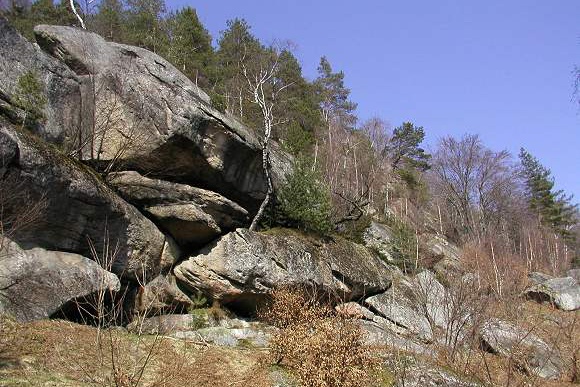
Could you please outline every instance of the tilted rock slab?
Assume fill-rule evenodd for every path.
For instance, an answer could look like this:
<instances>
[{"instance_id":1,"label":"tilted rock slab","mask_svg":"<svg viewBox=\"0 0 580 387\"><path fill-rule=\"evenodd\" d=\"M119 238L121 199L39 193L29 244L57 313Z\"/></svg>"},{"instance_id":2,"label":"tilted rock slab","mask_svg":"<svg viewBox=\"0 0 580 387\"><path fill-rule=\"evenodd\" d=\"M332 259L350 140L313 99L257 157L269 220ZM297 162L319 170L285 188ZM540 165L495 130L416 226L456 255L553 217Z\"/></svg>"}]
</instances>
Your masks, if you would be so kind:
<instances>
[{"instance_id":1,"label":"tilted rock slab","mask_svg":"<svg viewBox=\"0 0 580 387\"><path fill-rule=\"evenodd\" d=\"M461 308L456 307L462 294L456 294L466 289L446 288L439 282L434 274L426 269L411 278L399 278L392 287L383 293L367 298L364 302L368 307L385 321L374 321L386 325L391 325L391 330L404 335L416 337L421 340L429 342L435 339L441 340L445 339L450 340L465 335L472 324L473 310L467 305ZM442 332L439 336L433 334Z\"/></svg>"},{"instance_id":2,"label":"tilted rock slab","mask_svg":"<svg viewBox=\"0 0 580 387\"><path fill-rule=\"evenodd\" d=\"M433 340L433 332L430 324L427 318L414 308L413 303L409 301L399 287L394 287L381 294L370 297L365 300L365 304L378 315L389 321L392 325L391 329L406 335L416 337L421 340L428 342Z\"/></svg>"},{"instance_id":3,"label":"tilted rock slab","mask_svg":"<svg viewBox=\"0 0 580 387\"><path fill-rule=\"evenodd\" d=\"M9 23L4 17L0 16L0 114L4 115L14 122L21 120L24 112L17 105L15 99L19 79L25 74L30 71L34 73L43 87L47 103L42 111L45 120L35 128L37 134L46 140L59 144L65 143L81 125L81 83L76 74L61 62L47 54L20 35Z\"/></svg>"},{"instance_id":4,"label":"tilted rock slab","mask_svg":"<svg viewBox=\"0 0 580 387\"><path fill-rule=\"evenodd\" d=\"M246 229L239 229L227 234L192 257L176 266L174 273L180 282L191 289L198 290L223 303L235 303L249 311L255 307L256 303L275 287L285 285L304 285L316 287L320 290L324 290L345 301L382 292L390 286L390 275L383 262L369 253L364 247L342 239L331 241L314 240L290 231L280 232L276 235L252 232Z\"/></svg>"},{"instance_id":5,"label":"tilted rock slab","mask_svg":"<svg viewBox=\"0 0 580 387\"><path fill-rule=\"evenodd\" d=\"M558 352L552 348L540 338L529 331L506 322L497 319L493 319L486 322L480 330L480 337L483 348L490 352L499 354L505 356L513 356L515 361L522 367L528 371L537 375L542 378L557 379L560 375L562 371L562 360Z\"/></svg>"},{"instance_id":6,"label":"tilted rock slab","mask_svg":"<svg viewBox=\"0 0 580 387\"><path fill-rule=\"evenodd\" d=\"M468 377L458 375L449 370L426 362L420 359L403 358L403 361L391 361L387 360L386 364L388 368L394 372L396 376L394 387L483 387L483 384L471 381Z\"/></svg>"},{"instance_id":7,"label":"tilted rock slab","mask_svg":"<svg viewBox=\"0 0 580 387\"><path fill-rule=\"evenodd\" d=\"M36 39L41 48L67 65L84 83L83 99L94 107L99 132L93 136L90 130L81 137L88 140L82 148L82 157L88 159L98 157L103 163L116 159L127 168L145 172L154 177L209 189L218 192L251 210L257 209L266 192L267 186L262 167L261 145L259 139L241 124L212 108L208 96L184 75L163 58L145 49L106 41L99 35L78 28L42 25L35 28ZM271 161L274 183L281 181L291 165L289 156L272 143Z\"/></svg>"},{"instance_id":8,"label":"tilted rock slab","mask_svg":"<svg viewBox=\"0 0 580 387\"><path fill-rule=\"evenodd\" d=\"M580 309L580 284L574 277L564 277L560 278L551 278L537 284L525 290L524 295L539 302L547 302L551 303L561 310L568 311L574 311Z\"/></svg>"},{"instance_id":9,"label":"tilted rock slab","mask_svg":"<svg viewBox=\"0 0 580 387\"><path fill-rule=\"evenodd\" d=\"M27 321L48 318L69 302L100 292L108 294L120 291L120 280L113 274L103 269L95 262L77 254L54 251L48 251L41 248L35 248L28 250L22 249L16 244L4 237L0 251L0 314L10 315L21 321Z\"/></svg>"},{"instance_id":10,"label":"tilted rock slab","mask_svg":"<svg viewBox=\"0 0 580 387\"><path fill-rule=\"evenodd\" d=\"M40 200L46 203L39 220L31 229L18 232L13 235L14 241L25 247L41 247L46 249L71 252L102 261L112 259L110 270L129 279L146 282L162 270L167 270L178 258L174 247L152 222L145 217L135 208L122 199L104 183L98 175L83 165L67 157L51 146L22 131L0 122L0 185L16 184L22 197L29 201L25 205L32 205ZM96 257L92 255L91 243L95 246ZM109 263L102 264L109 270ZM14 208L13 213L22 209Z\"/></svg>"},{"instance_id":11,"label":"tilted rock slab","mask_svg":"<svg viewBox=\"0 0 580 387\"><path fill-rule=\"evenodd\" d=\"M143 211L166 231L182 246L199 248L222 234L243 226L248 222L248 212L236 203L215 192L180 184L145 177L134 171L126 171L108 174L107 180L119 193L123 198Z\"/></svg>"}]
</instances>

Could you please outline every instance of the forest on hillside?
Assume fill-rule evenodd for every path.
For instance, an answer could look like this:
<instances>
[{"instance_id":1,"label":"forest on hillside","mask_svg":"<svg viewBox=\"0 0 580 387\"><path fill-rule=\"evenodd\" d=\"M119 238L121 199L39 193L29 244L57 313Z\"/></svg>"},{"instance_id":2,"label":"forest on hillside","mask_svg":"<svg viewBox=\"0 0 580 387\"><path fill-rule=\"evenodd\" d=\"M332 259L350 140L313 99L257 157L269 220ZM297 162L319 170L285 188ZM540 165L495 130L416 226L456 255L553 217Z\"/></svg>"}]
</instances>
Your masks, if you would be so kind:
<instances>
[{"instance_id":1,"label":"forest on hillside","mask_svg":"<svg viewBox=\"0 0 580 387\"><path fill-rule=\"evenodd\" d=\"M146 48L165 58L208 94L214 107L235 117L261 136L267 133L294 157L294 172L268 207L262 222L264 227L283 225L323 234L338 232L356 240L374 217L380 218L397 232L392 253L405 271L413 271L430 264L422 253L418 235L427 232L438 232L463 247L466 262L485 274L491 291L499 295L526 277L521 274L536 270L555 274L580 263L578 207L573 198L557 188L550 170L524 148L517 155L487 147L476 134L441 138L431 154L426 151L423 144L429 123L404 122L392 128L386 118L377 117L361 122L355 114L357 103L351 99L344 72L334 68L326 57L320 57L317 79L306 79L290 42L264 43L254 36L250 25L243 19L229 20L218 37L212 37L200 21L195 9L188 7L170 12L162 0L103 0L98 3L77 4L87 28L111 41ZM79 26L80 22L66 2L56 4L51 0L40 0L30 3L15 0L3 13L28 40L34 40L33 27L39 24L50 24ZM580 70L575 70L576 81L580 80Z\"/></svg>"}]
</instances>

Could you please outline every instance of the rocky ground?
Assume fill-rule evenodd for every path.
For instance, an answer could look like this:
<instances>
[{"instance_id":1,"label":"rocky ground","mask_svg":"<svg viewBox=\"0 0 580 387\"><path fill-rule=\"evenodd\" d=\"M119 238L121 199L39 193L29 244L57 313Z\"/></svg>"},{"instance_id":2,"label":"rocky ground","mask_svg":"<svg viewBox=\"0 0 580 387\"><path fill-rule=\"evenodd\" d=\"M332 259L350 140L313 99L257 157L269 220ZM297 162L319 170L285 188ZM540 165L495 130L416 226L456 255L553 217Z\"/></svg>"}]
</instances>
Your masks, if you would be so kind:
<instances>
[{"instance_id":1,"label":"rocky ground","mask_svg":"<svg viewBox=\"0 0 580 387\"><path fill-rule=\"evenodd\" d=\"M283 228L254 233L247 228L266 192L260 143L253 131L213 108L207 95L164 59L144 49L108 42L93 33L67 27L39 26L35 29L37 44L29 43L0 17L0 173L3 214L10 221L0 236L0 370L1 386L71 386L86 385L149 386L224 385L289 386L294 382L283 363L275 367L267 360L268 344L276 329L255 319L271 291L285 285L319 290L340 315L346 315L364 329L366 341L382 364L375 378L378 386L566 385L579 375L578 311L580 307L578 269L558 277L533 272L523 293L499 301L484 296L477 277L463 269L460 249L435 232L419 235L423 252L433 259L431 265L404 273L390 255L392 231L377 218L366 228L361 242L335 235L323 238ZM19 78L33 69L46 92L46 104L39 107L43 119L30 124L17 101ZM292 165L290 156L274 143L271 155L274 185L282 184Z\"/></svg>"}]
</instances>

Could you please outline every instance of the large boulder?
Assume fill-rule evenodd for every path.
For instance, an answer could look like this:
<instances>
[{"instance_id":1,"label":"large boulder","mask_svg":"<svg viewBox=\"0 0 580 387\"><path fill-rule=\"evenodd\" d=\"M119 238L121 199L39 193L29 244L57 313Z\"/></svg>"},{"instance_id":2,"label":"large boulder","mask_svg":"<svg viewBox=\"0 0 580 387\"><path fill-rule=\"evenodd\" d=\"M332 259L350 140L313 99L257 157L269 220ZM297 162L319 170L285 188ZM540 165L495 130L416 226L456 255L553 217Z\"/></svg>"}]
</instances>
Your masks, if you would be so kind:
<instances>
[{"instance_id":1,"label":"large boulder","mask_svg":"<svg viewBox=\"0 0 580 387\"><path fill-rule=\"evenodd\" d=\"M372 312L372 311L360 304L355 302L347 302L335 306L335 309L338 314L347 318L356 319L364 334L364 339L366 344L376 347L386 347L411 353L434 356L435 352L423 344L409 337L404 336L409 331L394 322Z\"/></svg>"},{"instance_id":2,"label":"large boulder","mask_svg":"<svg viewBox=\"0 0 580 387\"><path fill-rule=\"evenodd\" d=\"M248 222L248 212L236 203L215 192L180 184L145 177L134 171L127 171L109 174L107 180L119 193L123 198L143 211L174 238L181 246L199 248L222 234L243 226Z\"/></svg>"},{"instance_id":3,"label":"large boulder","mask_svg":"<svg viewBox=\"0 0 580 387\"><path fill-rule=\"evenodd\" d=\"M45 318L49 317L71 302L100 293L108 295L120 290L120 280L113 274L103 269L95 262L77 254L46 250L39 248L25 250L5 237L0 244L0 314L8 314L20 321L27 321Z\"/></svg>"},{"instance_id":4,"label":"large boulder","mask_svg":"<svg viewBox=\"0 0 580 387\"><path fill-rule=\"evenodd\" d=\"M496 319L492 319L483 324L480 330L480 338L483 348L487 351L501 355L510 357L520 366L532 373L540 377L550 379L557 379L561 374L563 365L562 360L558 352L529 330L521 328L509 323Z\"/></svg>"},{"instance_id":5,"label":"large boulder","mask_svg":"<svg viewBox=\"0 0 580 387\"><path fill-rule=\"evenodd\" d=\"M364 320L357 321L363 331L365 344L375 347L386 347L391 350L400 351L407 353L412 353L420 355L434 357L436 356L436 352L425 344L412 338L406 337L396 332L390 324L386 323L379 318L376 318L372 321Z\"/></svg>"},{"instance_id":6,"label":"large boulder","mask_svg":"<svg viewBox=\"0 0 580 387\"><path fill-rule=\"evenodd\" d=\"M419 304L419 308L434 326L446 329L449 323L449 313L453 307L452 302L452 289L448 290L439 282L434 274L428 270L424 270L415 276L413 279L412 293L414 301Z\"/></svg>"},{"instance_id":7,"label":"large boulder","mask_svg":"<svg viewBox=\"0 0 580 387\"><path fill-rule=\"evenodd\" d=\"M80 137L87 138L80 157L99 161L110 166L112 162L123 165L129 169L145 172L154 177L189 184L218 192L254 211L265 195L267 186L262 167L260 140L241 124L211 108L209 97L184 75L163 58L145 49L106 41L98 35L78 28L41 25L34 28L38 44L47 52L68 65L86 85L85 99L93 104L97 130L90 129ZM275 184L282 180L290 165L289 158L276 144L272 144L272 173Z\"/></svg>"},{"instance_id":8,"label":"large boulder","mask_svg":"<svg viewBox=\"0 0 580 387\"><path fill-rule=\"evenodd\" d=\"M433 331L428 319L421 312L406 296L406 292L400 286L394 286L385 292L368 298L364 301L367 306L380 317L386 319L386 321L374 320L382 325L387 326L390 322L392 330L410 337L415 337L423 341L428 342L433 341Z\"/></svg>"},{"instance_id":9,"label":"large boulder","mask_svg":"<svg viewBox=\"0 0 580 387\"><path fill-rule=\"evenodd\" d=\"M53 147L22 131L0 122L0 183L4 190L16 190L19 199L10 203L11 208L5 208L4 216L18 217L24 208L41 204L39 218L26 229L16 230L13 235L15 241L25 247L40 247L51 250L73 252L99 261L106 268L123 277L145 282L164 269L168 270L178 257L173 245L154 225L135 208L120 198L90 169L66 156Z\"/></svg>"},{"instance_id":10,"label":"large boulder","mask_svg":"<svg viewBox=\"0 0 580 387\"><path fill-rule=\"evenodd\" d=\"M449 369L432 364L430 364L423 359L415 359L408 357L391 357L386 360L386 366L395 377L393 387L481 387L484 385L473 381L467 377L458 375Z\"/></svg>"},{"instance_id":11,"label":"large boulder","mask_svg":"<svg viewBox=\"0 0 580 387\"><path fill-rule=\"evenodd\" d=\"M530 287L523 292L525 296L539 302L548 302L554 305L558 308L565 311L572 311L580 309L580 284L572 277L564 277L560 278L551 278Z\"/></svg>"},{"instance_id":12,"label":"large boulder","mask_svg":"<svg viewBox=\"0 0 580 387\"><path fill-rule=\"evenodd\" d=\"M530 272L528 275L528 284L531 286L537 285L542 283L550 279L555 278L547 274L539 272Z\"/></svg>"},{"instance_id":13,"label":"large boulder","mask_svg":"<svg viewBox=\"0 0 580 387\"><path fill-rule=\"evenodd\" d=\"M467 295L472 291L469 282L456 282L453 287L445 288L431 271L425 270L411 278L403 277L397 279L392 287L383 293L367 298L364 302L371 310L384 319L383 325L388 322L392 325L391 330L426 341L437 340L447 345L463 338L473 323L473 315L478 305L472 303L473 299ZM377 323L377 317L373 320Z\"/></svg>"},{"instance_id":14,"label":"large boulder","mask_svg":"<svg viewBox=\"0 0 580 387\"><path fill-rule=\"evenodd\" d=\"M326 241L306 237L291 231L278 232L274 234L257 233L244 229L239 229L222 237L193 256L176 266L174 272L179 281L189 288L202 291L215 300L225 303L233 303L249 311L275 287L285 285L303 285L316 287L346 301L382 292L390 286L391 281L388 269L382 261L369 253L364 247L345 240Z\"/></svg>"},{"instance_id":15,"label":"large boulder","mask_svg":"<svg viewBox=\"0 0 580 387\"><path fill-rule=\"evenodd\" d=\"M44 120L35 128L37 133L46 140L60 144L65 143L81 125L81 109L82 105L80 80L67 66L45 53L36 46L29 42L14 29L4 17L0 16L0 113L15 122L21 121L23 113L14 99L17 92L19 79L28 72L34 73L42 85L47 104L42 110Z\"/></svg>"}]
</instances>

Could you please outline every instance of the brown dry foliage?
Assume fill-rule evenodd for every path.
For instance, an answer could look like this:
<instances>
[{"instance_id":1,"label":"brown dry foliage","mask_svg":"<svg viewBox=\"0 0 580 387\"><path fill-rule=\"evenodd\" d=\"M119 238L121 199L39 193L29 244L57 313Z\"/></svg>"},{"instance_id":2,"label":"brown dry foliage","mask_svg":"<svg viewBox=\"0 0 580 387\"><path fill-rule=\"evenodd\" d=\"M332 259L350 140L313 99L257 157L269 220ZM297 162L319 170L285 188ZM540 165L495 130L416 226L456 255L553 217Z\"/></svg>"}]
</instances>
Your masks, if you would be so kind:
<instances>
[{"instance_id":1,"label":"brown dry foliage","mask_svg":"<svg viewBox=\"0 0 580 387\"><path fill-rule=\"evenodd\" d=\"M523 344L514 346L508 355L500 355L487 352L480 344L477 336L473 337L473 342L463 348L452 358L444 351L440 351L437 363L445 368L450 369L461 375L465 375L490 386L509 386L520 387L547 386L551 387L570 386L578 382L578 372L580 364L580 336L578 332L580 325L579 314L575 312L571 313L558 310L548 305L544 305L531 301L524 301L506 297L502 299L490 299L482 319L493 317L506 321L519 327L528 335L538 336L561 356L563 373L558 380L547 380L525 370L529 364L530 349Z\"/></svg>"},{"instance_id":2,"label":"brown dry foliage","mask_svg":"<svg viewBox=\"0 0 580 387\"><path fill-rule=\"evenodd\" d=\"M364 344L364 333L356 321L343 315L335 313L329 304L320 301L315 292L311 294L304 289L280 288L272 292L270 306L261 313L261 317L279 329L270 342L270 358L274 363L283 365L293 372L300 383L306 387L321 387L340 386L351 387L368 386L373 384L373 371L377 370L377 358L369 347Z\"/></svg>"}]
</instances>

